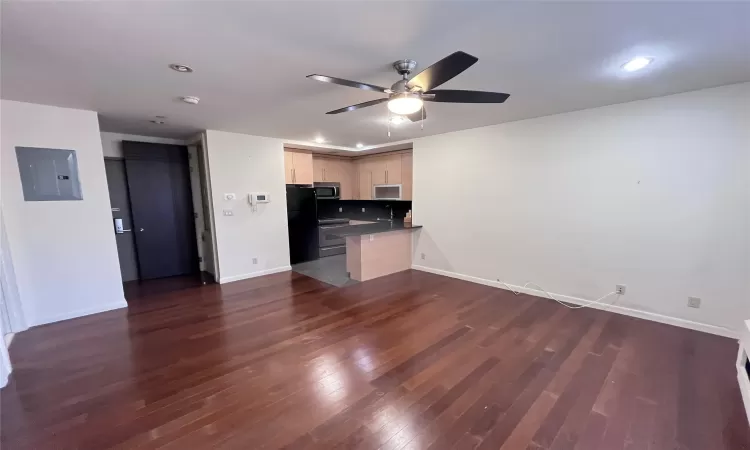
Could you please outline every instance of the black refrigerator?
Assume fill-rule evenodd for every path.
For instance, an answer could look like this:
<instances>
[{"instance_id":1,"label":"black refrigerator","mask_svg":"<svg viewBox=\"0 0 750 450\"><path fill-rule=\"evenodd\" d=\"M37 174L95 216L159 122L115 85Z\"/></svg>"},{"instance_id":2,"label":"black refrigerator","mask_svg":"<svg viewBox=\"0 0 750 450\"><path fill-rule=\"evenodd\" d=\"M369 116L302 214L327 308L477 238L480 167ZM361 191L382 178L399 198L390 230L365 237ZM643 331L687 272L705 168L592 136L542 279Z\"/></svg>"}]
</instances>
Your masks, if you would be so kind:
<instances>
[{"instance_id":1,"label":"black refrigerator","mask_svg":"<svg viewBox=\"0 0 750 450\"><path fill-rule=\"evenodd\" d=\"M286 189L290 256L290 263L294 264L318 259L319 249L316 197L314 188L291 185L287 185Z\"/></svg>"}]
</instances>

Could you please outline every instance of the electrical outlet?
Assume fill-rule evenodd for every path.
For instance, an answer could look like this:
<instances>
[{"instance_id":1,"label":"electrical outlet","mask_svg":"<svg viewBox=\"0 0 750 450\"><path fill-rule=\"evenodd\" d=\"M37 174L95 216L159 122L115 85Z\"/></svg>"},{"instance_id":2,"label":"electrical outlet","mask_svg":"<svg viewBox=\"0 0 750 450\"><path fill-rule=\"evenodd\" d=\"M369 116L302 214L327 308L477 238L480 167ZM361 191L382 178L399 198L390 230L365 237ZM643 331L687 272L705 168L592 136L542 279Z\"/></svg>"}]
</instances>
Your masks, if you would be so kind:
<instances>
[{"instance_id":1,"label":"electrical outlet","mask_svg":"<svg viewBox=\"0 0 750 450\"><path fill-rule=\"evenodd\" d=\"M233 193L225 193L224 196L225 200L234 200L236 199L236 195Z\"/></svg>"},{"instance_id":2,"label":"electrical outlet","mask_svg":"<svg viewBox=\"0 0 750 450\"><path fill-rule=\"evenodd\" d=\"M700 308L701 304L701 299L697 297L688 297L688 299L687 306L691 308Z\"/></svg>"},{"instance_id":3,"label":"electrical outlet","mask_svg":"<svg viewBox=\"0 0 750 450\"><path fill-rule=\"evenodd\" d=\"M366 210L364 207L360 209L362 210L363 214Z\"/></svg>"},{"instance_id":4,"label":"electrical outlet","mask_svg":"<svg viewBox=\"0 0 750 450\"><path fill-rule=\"evenodd\" d=\"M626 292L626 285L618 285L620 284L616 285L615 293L618 295L624 295Z\"/></svg>"},{"instance_id":5,"label":"electrical outlet","mask_svg":"<svg viewBox=\"0 0 750 450\"><path fill-rule=\"evenodd\" d=\"M252 264L257 264L258 260L257 258L252 258Z\"/></svg>"},{"instance_id":6,"label":"electrical outlet","mask_svg":"<svg viewBox=\"0 0 750 450\"><path fill-rule=\"evenodd\" d=\"M223 215L226 216L233 216L233 210L229 209L225 209L224 211L223 209Z\"/></svg>"},{"instance_id":7,"label":"electrical outlet","mask_svg":"<svg viewBox=\"0 0 750 450\"><path fill-rule=\"evenodd\" d=\"M424 260L425 260L426 256L425 253L421 253L421 259Z\"/></svg>"},{"instance_id":8,"label":"electrical outlet","mask_svg":"<svg viewBox=\"0 0 750 450\"><path fill-rule=\"evenodd\" d=\"M339 212L343 212L343 208L341 207L339 207Z\"/></svg>"}]
</instances>

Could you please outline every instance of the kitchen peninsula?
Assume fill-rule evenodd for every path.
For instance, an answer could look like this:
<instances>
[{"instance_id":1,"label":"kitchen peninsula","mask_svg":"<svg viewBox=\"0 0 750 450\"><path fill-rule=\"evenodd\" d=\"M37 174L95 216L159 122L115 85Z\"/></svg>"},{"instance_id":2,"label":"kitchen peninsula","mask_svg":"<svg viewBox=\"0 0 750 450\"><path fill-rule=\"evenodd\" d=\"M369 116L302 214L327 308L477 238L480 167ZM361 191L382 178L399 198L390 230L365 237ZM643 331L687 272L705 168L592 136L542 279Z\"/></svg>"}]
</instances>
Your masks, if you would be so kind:
<instances>
[{"instance_id":1,"label":"kitchen peninsula","mask_svg":"<svg viewBox=\"0 0 750 450\"><path fill-rule=\"evenodd\" d=\"M345 226L336 230L336 235L346 239L346 267L351 279L359 281L364 281L410 269L412 264L412 232L423 227L403 222L384 222Z\"/></svg>"}]
</instances>

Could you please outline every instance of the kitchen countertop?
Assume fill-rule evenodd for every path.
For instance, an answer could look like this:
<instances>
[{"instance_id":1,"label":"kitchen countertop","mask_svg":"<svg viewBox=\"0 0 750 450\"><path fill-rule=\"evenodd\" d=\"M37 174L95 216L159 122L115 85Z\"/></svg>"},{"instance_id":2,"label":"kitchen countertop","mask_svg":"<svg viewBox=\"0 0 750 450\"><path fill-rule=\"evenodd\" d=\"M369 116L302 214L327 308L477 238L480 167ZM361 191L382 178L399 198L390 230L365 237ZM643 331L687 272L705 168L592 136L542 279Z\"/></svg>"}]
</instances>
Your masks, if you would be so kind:
<instances>
[{"instance_id":1,"label":"kitchen countertop","mask_svg":"<svg viewBox=\"0 0 750 450\"><path fill-rule=\"evenodd\" d=\"M410 230L422 228L422 225L412 225L411 223L407 223L394 221L395 222L382 222L338 227L334 232L336 237L344 237L357 236L403 230Z\"/></svg>"}]
</instances>

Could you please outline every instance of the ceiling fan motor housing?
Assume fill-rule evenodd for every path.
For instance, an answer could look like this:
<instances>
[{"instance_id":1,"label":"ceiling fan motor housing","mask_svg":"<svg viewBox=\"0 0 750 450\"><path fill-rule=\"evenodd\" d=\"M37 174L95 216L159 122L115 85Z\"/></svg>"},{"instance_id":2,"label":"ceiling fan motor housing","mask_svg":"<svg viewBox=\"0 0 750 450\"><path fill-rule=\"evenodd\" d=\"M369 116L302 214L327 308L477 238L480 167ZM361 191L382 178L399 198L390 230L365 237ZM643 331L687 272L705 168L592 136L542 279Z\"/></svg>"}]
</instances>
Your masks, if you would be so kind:
<instances>
[{"instance_id":1,"label":"ceiling fan motor housing","mask_svg":"<svg viewBox=\"0 0 750 450\"><path fill-rule=\"evenodd\" d=\"M413 60L407 59L402 59L404 60L399 60L393 63L393 66L396 71L405 78L407 76L416 68L417 62Z\"/></svg>"}]
</instances>

